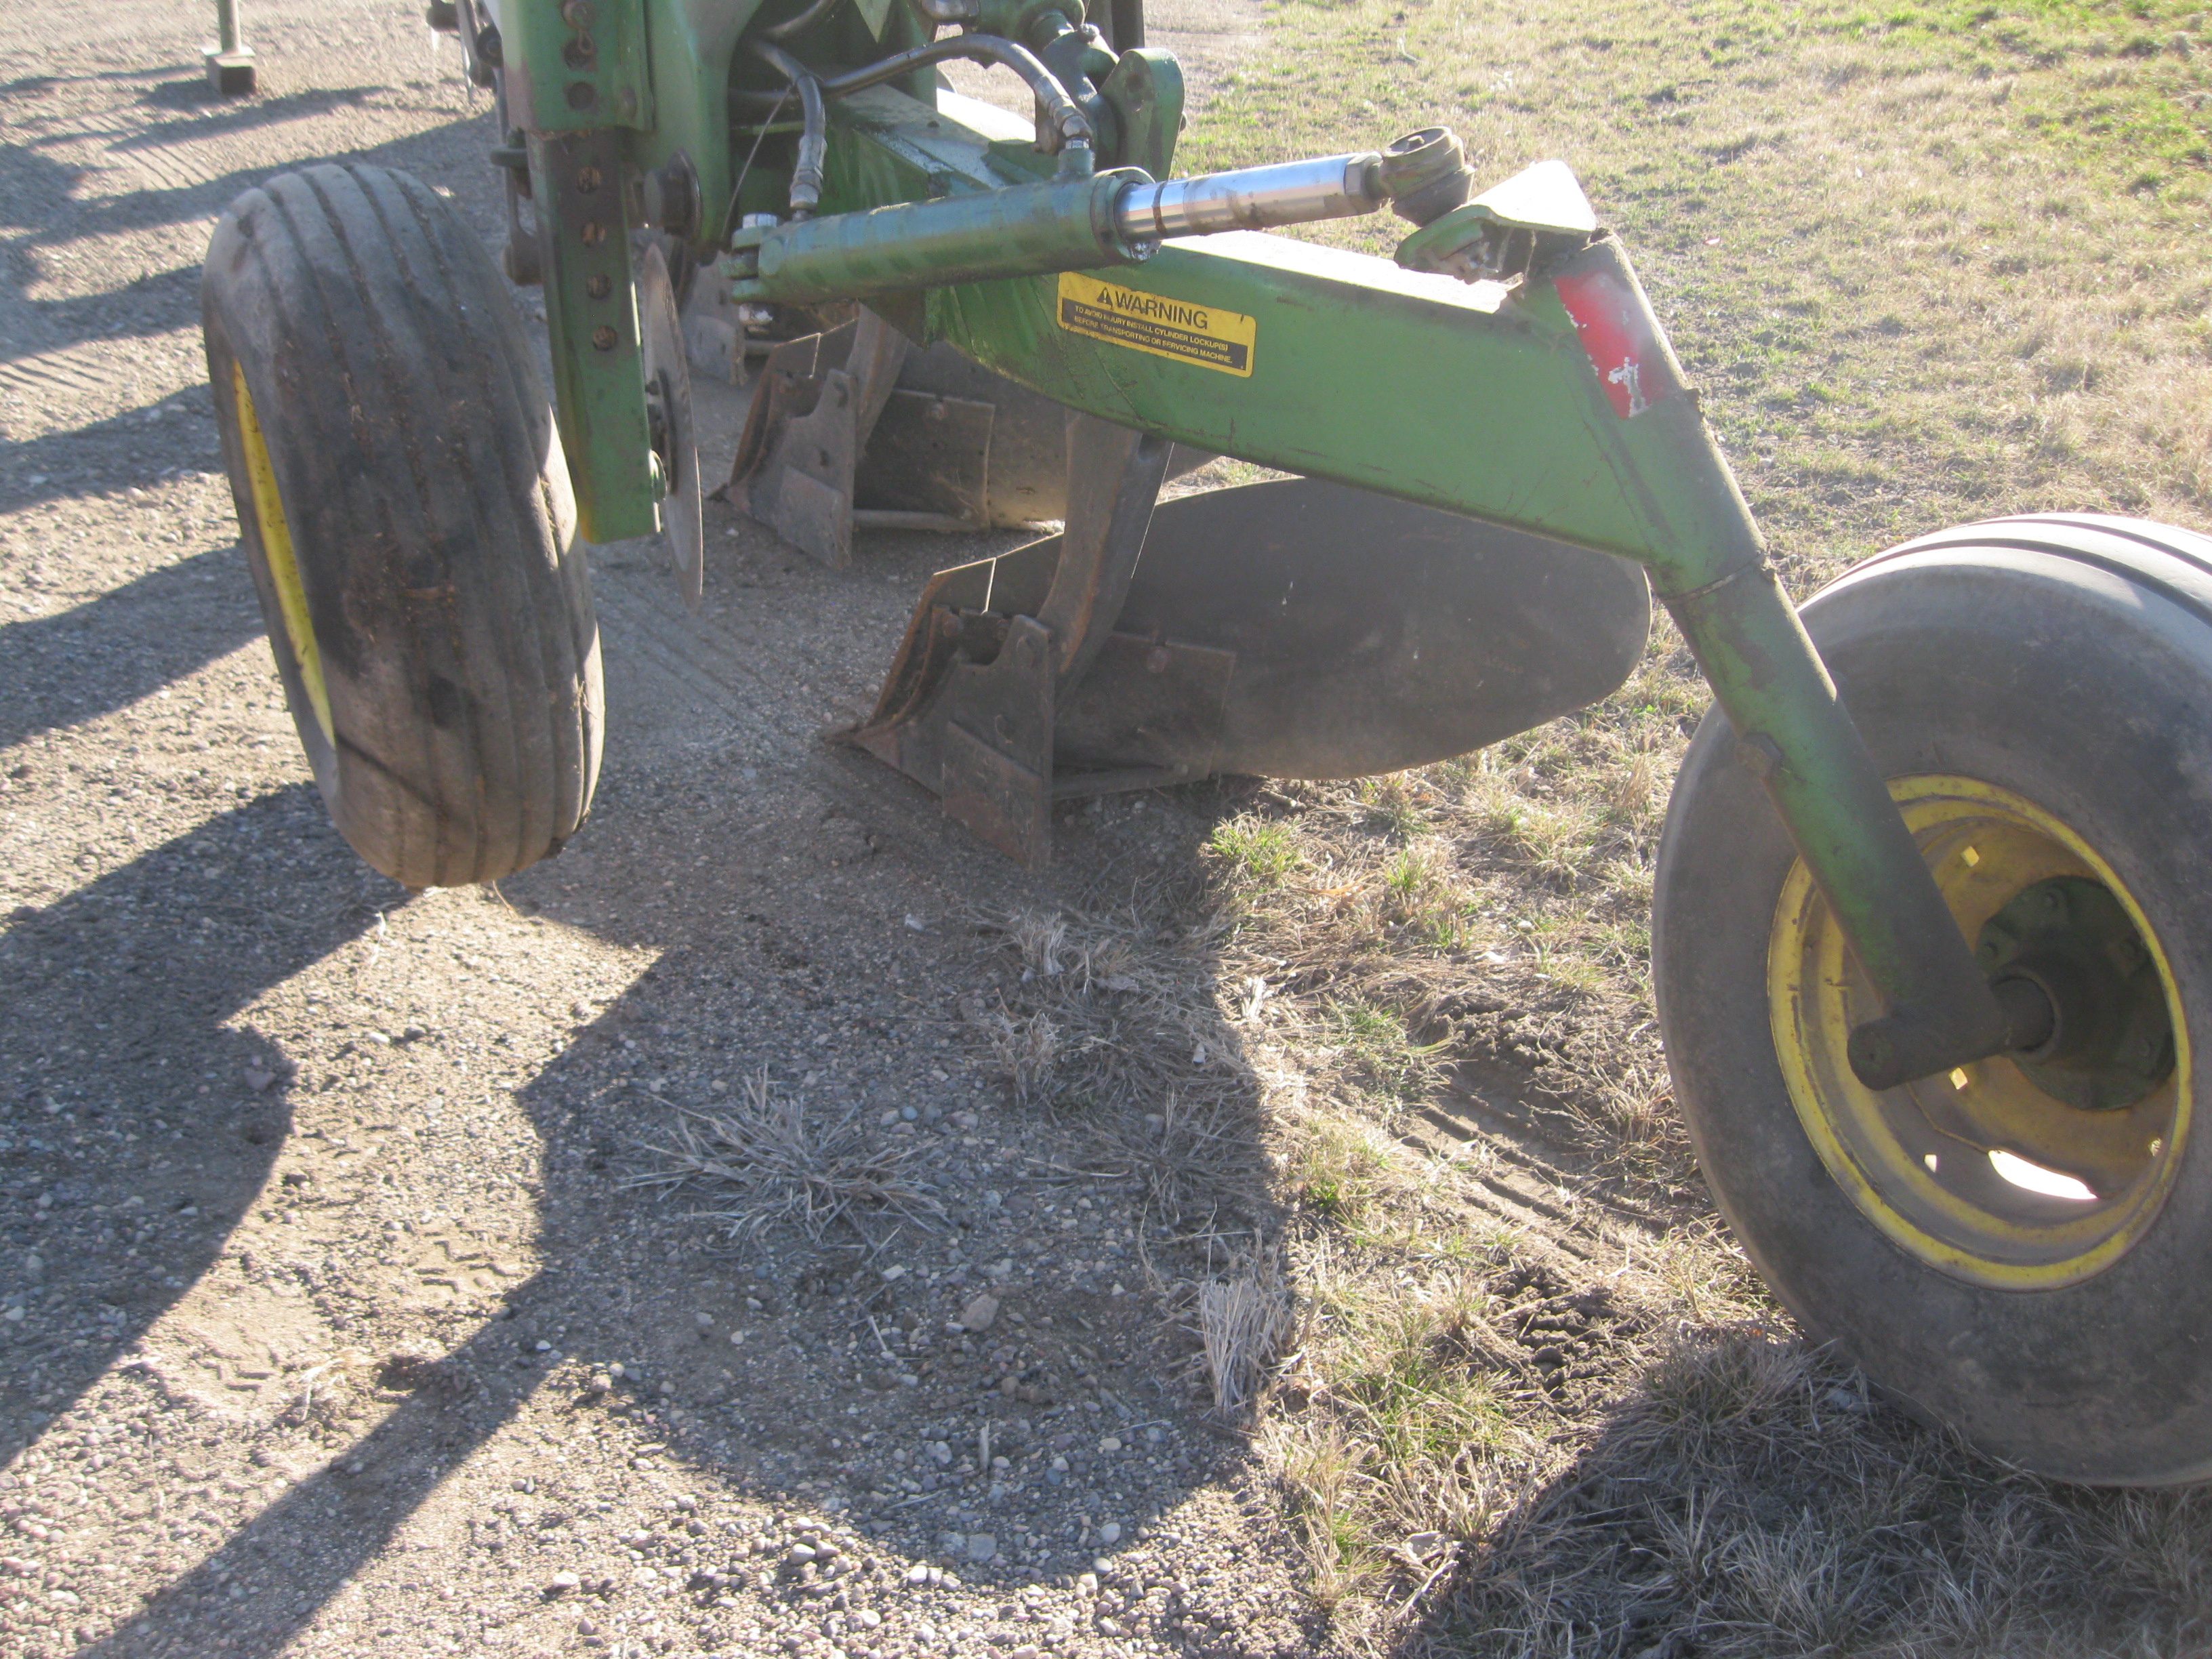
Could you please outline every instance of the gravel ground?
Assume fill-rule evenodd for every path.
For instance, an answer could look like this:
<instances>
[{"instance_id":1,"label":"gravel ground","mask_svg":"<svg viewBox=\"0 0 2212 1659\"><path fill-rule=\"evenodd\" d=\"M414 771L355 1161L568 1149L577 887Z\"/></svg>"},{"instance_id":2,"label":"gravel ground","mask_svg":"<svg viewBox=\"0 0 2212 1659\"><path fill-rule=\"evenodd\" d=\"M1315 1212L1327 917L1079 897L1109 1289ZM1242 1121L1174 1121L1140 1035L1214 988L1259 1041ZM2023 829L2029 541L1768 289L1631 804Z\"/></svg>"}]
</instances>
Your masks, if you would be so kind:
<instances>
[{"instance_id":1,"label":"gravel ground","mask_svg":"<svg viewBox=\"0 0 2212 1659\"><path fill-rule=\"evenodd\" d=\"M361 866L328 825L290 733L236 543L197 337L197 265L215 216L238 191L288 164L351 155L413 170L494 234L489 114L400 0L252 7L264 91L246 104L210 102L197 70L206 7L128 1L0 21L0 1647L9 1654L694 1653L1302 1654L1321 1642L1245 1446L1212 1423L1188 1303L1240 1221L1192 1194L1164 1212L1119 1147L1144 1128L1023 1103L975 1024L1024 968L988 923L1021 907L1171 890L1206 826L1192 802L1134 799L1072 817L1052 878L1027 878L946 826L918 791L812 735L868 701L920 574L973 546L884 538L848 573L823 573L714 507L707 608L687 616L641 547L594 555L611 679L609 762L594 820L562 857L502 886L410 896ZM688 1112L738 1112L798 1101L820 1138L848 1117L858 1148L902 1164L927 1213L731 1234L708 1192L627 1186ZM1236 38L1219 9L1198 20L1217 54Z\"/></svg>"}]
</instances>

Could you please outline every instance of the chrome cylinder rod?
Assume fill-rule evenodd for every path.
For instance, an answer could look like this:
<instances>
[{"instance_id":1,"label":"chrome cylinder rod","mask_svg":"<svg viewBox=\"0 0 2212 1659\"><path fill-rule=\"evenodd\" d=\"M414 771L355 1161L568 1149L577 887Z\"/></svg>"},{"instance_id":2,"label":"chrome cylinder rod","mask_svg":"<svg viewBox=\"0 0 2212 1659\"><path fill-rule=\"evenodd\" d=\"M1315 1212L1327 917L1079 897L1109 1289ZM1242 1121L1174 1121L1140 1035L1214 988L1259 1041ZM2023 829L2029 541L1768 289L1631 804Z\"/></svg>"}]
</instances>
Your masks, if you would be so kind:
<instances>
[{"instance_id":1,"label":"chrome cylinder rod","mask_svg":"<svg viewBox=\"0 0 2212 1659\"><path fill-rule=\"evenodd\" d=\"M1372 152L1322 158L1128 186L1119 194L1114 208L1115 228L1125 239L1149 241L1238 229L1256 229L1367 214L1386 204L1376 173L1380 157Z\"/></svg>"}]
</instances>

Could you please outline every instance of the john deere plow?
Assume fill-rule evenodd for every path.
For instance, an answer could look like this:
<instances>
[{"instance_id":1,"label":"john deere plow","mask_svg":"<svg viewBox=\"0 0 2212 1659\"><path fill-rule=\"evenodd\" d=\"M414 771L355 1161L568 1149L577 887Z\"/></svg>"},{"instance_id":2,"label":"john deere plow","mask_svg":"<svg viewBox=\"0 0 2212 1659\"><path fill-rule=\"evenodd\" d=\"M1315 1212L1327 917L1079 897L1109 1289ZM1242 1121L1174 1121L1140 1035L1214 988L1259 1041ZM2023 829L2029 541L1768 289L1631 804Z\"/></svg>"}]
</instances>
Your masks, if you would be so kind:
<instances>
[{"instance_id":1,"label":"john deere plow","mask_svg":"<svg viewBox=\"0 0 2212 1659\"><path fill-rule=\"evenodd\" d=\"M1059 526L1010 553L938 572L918 598L872 714L841 736L911 777L980 837L1029 866L1047 861L1055 800L1236 773L1347 778L1457 756L1604 698L1642 657L1655 593L1695 654L1716 698L1678 781L1656 875L1654 978L1677 1092L1723 1211L1781 1298L1896 1394L2000 1455L2063 1478L2149 1484L2212 1474L2212 1144L2192 1128L2203 906L2212 890L2212 544L2188 532L2116 518L2021 517L1937 532L1878 556L1796 609L1627 257L1561 161L1486 179L1441 127L1373 149L1196 178L1176 175L1182 82L1127 0L461 0L433 8L500 105L512 279L543 283L554 374L550 408L500 273L441 198L399 173L366 167L307 168L240 197L216 231L204 281L208 349L246 544L297 726L337 823L370 864L414 887L495 879L559 849L590 805L602 731L597 635L579 541L658 537L687 592L702 590L701 493L715 488L797 547L834 565L863 556L870 526ZM678 303L720 307L758 347L753 399L732 477L701 478ZM1373 214L1399 228L1392 260L1335 252L1271 229ZM1030 120L952 94L938 70L963 58L1026 85ZM1161 501L1168 477L1216 454L1295 476Z\"/></svg>"}]
</instances>

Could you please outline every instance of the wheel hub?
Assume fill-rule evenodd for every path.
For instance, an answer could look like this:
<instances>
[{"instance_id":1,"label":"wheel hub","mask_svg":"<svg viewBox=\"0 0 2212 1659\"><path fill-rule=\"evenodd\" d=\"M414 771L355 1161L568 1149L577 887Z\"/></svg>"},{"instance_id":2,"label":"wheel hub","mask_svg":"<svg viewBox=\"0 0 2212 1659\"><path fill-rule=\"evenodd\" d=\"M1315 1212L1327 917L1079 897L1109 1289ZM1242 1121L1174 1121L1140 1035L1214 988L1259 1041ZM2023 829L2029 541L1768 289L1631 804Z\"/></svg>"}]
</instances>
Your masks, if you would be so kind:
<instances>
[{"instance_id":1,"label":"wheel hub","mask_svg":"<svg viewBox=\"0 0 2212 1659\"><path fill-rule=\"evenodd\" d=\"M2188 1052L2173 1024L2172 981L2157 943L2117 874L2069 827L2020 795L1972 779L1927 776L1891 784L1943 897L2021 1032L2023 1047L1888 1090L1867 1088L1847 1063L1847 1035L1881 1006L1801 862L1785 884L1768 951L1770 1011L1778 1059L1799 1119L1832 1177L1874 1224L1907 1252L1954 1277L2008 1289L2047 1288L2094 1275L2140 1239L2171 1187L2189 1121Z\"/></svg>"},{"instance_id":2,"label":"wheel hub","mask_svg":"<svg viewBox=\"0 0 2212 1659\"><path fill-rule=\"evenodd\" d=\"M1983 927L1977 945L1977 958L2000 987L2010 980L2027 980L2047 997L2052 1015L2049 1033L2039 1044L2014 1054L2014 1063L2044 1092L2078 1110L2110 1111L2130 1108L2165 1079L2173 1067L2172 1024L2156 964L2132 921L2109 889L2079 877L2054 877L2027 886Z\"/></svg>"}]
</instances>

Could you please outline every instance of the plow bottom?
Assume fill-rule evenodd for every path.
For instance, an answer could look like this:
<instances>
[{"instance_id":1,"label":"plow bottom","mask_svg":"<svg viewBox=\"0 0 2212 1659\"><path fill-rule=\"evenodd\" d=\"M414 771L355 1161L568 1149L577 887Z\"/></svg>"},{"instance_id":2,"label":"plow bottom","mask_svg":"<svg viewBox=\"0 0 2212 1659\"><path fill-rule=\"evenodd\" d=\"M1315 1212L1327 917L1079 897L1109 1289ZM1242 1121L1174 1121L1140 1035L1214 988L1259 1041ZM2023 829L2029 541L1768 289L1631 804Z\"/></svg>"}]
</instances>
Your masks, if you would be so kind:
<instances>
[{"instance_id":1,"label":"plow bottom","mask_svg":"<svg viewBox=\"0 0 2212 1659\"><path fill-rule=\"evenodd\" d=\"M1052 799L1237 773L1334 779L1401 769L1468 752L1598 700L1620 685L1641 656L1650 620L1648 586L1641 569L1622 559L1322 481L1296 478L1228 489L1162 502L1153 512L1127 596L1081 675L1067 684L1055 671L1074 647L1038 624L1065 550L1060 536L938 574L926 588L872 717L845 736L920 781L982 837L1030 865L1047 856Z\"/></svg>"}]
</instances>

